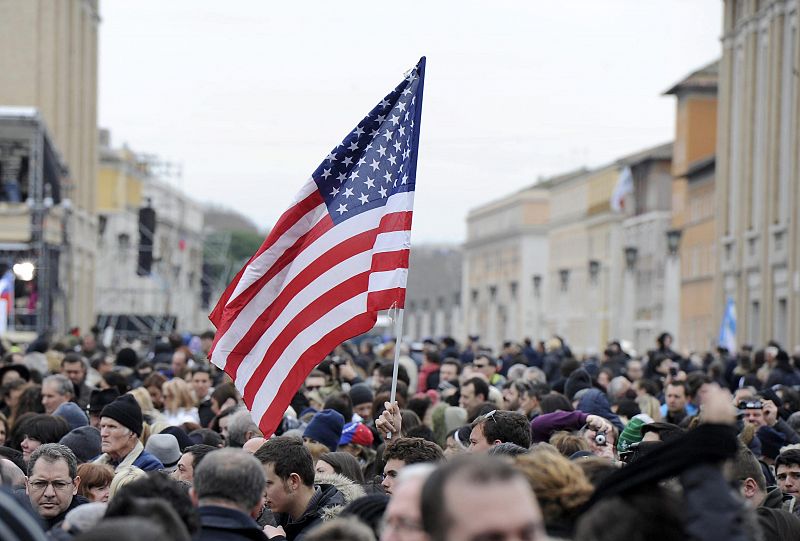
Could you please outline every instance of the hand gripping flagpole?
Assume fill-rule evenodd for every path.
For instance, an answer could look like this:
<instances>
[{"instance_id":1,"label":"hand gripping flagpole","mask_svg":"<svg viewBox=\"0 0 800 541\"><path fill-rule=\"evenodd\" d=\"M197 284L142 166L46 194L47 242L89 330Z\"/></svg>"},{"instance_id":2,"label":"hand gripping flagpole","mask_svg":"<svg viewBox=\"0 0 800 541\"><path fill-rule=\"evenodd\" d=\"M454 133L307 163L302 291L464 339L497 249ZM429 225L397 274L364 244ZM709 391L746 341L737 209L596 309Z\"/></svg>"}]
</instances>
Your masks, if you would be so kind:
<instances>
[{"instance_id":1,"label":"hand gripping flagpole","mask_svg":"<svg viewBox=\"0 0 800 541\"><path fill-rule=\"evenodd\" d=\"M399 366L400 349L403 329L403 314L404 310L401 308L398 309L395 303L389 312L389 318L394 322L395 339L394 362L389 404L394 404L396 397L396 392L398 376ZM385 438L390 440L392 435L390 431Z\"/></svg>"}]
</instances>

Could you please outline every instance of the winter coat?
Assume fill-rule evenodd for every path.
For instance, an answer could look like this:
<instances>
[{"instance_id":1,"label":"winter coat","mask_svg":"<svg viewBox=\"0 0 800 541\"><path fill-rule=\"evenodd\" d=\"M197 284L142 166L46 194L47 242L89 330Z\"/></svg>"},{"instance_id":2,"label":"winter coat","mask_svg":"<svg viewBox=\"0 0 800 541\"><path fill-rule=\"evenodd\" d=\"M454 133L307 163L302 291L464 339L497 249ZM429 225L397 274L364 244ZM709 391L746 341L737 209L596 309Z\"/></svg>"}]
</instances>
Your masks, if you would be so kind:
<instances>
[{"instance_id":1,"label":"winter coat","mask_svg":"<svg viewBox=\"0 0 800 541\"><path fill-rule=\"evenodd\" d=\"M93 463L112 465L117 471L120 467L129 466L134 466L139 468L146 472L161 470L164 468L163 464L152 454L144 450L144 446L138 440L133 450L123 459L118 463L114 463L109 455L105 453L94 459Z\"/></svg>"},{"instance_id":2,"label":"winter coat","mask_svg":"<svg viewBox=\"0 0 800 541\"><path fill-rule=\"evenodd\" d=\"M324 521L335 517L347 503L345 495L332 484L315 485L315 493L301 517L294 521L287 513L276 513L274 517L277 526L283 527L288 541L302 541L310 530ZM270 539L281 540L280 536ZM344 476L338 476L348 481Z\"/></svg>"},{"instance_id":3,"label":"winter coat","mask_svg":"<svg viewBox=\"0 0 800 541\"><path fill-rule=\"evenodd\" d=\"M207 505L198 508L201 527L192 539L196 541L245 541L250 540L263 541L267 539L261 528L251 517L240 511L220 506Z\"/></svg>"}]
</instances>

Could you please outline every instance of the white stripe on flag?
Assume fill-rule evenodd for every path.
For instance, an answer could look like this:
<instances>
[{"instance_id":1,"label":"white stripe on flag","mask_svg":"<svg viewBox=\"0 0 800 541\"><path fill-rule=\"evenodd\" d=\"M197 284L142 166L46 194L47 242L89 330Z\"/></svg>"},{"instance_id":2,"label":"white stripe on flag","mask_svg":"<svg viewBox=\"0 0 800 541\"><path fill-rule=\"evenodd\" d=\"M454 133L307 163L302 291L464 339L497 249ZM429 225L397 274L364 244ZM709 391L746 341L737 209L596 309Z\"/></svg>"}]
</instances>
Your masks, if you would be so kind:
<instances>
[{"instance_id":1,"label":"white stripe on flag","mask_svg":"<svg viewBox=\"0 0 800 541\"><path fill-rule=\"evenodd\" d=\"M372 292L397 288L403 288L406 286L408 274L408 269L403 268L400 268L390 271L379 272L371 273L369 277L369 291Z\"/></svg>"},{"instance_id":2,"label":"white stripe on flag","mask_svg":"<svg viewBox=\"0 0 800 541\"><path fill-rule=\"evenodd\" d=\"M407 249L410 249L410 230L403 231L395 231L379 234L376 239L373 252L376 253L389 252Z\"/></svg>"}]
</instances>

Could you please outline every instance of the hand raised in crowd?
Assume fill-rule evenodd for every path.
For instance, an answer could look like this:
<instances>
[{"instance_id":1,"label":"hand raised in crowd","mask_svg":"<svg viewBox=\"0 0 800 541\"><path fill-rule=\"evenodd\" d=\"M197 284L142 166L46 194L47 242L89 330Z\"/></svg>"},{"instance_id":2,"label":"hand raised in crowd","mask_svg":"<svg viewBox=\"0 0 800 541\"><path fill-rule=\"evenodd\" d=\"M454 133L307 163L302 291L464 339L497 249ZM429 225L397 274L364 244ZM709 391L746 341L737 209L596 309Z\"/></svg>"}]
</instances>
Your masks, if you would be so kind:
<instances>
[{"instance_id":1,"label":"hand raised in crowd","mask_svg":"<svg viewBox=\"0 0 800 541\"><path fill-rule=\"evenodd\" d=\"M764 400L762 403L762 409L764 417L764 421L766 425L772 427L777 423L778 417L778 408L772 400Z\"/></svg>"},{"instance_id":2,"label":"hand raised in crowd","mask_svg":"<svg viewBox=\"0 0 800 541\"><path fill-rule=\"evenodd\" d=\"M606 419L597 415L589 414L586 420L586 424L588 427L596 432L604 431L609 432L613 431L613 425Z\"/></svg>"},{"instance_id":3,"label":"hand raised in crowd","mask_svg":"<svg viewBox=\"0 0 800 541\"><path fill-rule=\"evenodd\" d=\"M349 360L344 363L338 366L339 376L341 380L346 382L350 382L356 378L357 374L354 368Z\"/></svg>"},{"instance_id":4,"label":"hand raised in crowd","mask_svg":"<svg viewBox=\"0 0 800 541\"><path fill-rule=\"evenodd\" d=\"M399 406L398 406L397 402L385 402L385 410L376 420L375 425L376 429L380 432L384 439L390 439L390 437L399 437L401 429L402 420Z\"/></svg>"},{"instance_id":5,"label":"hand raised in crowd","mask_svg":"<svg viewBox=\"0 0 800 541\"><path fill-rule=\"evenodd\" d=\"M700 417L703 423L720 424L734 424L736 420L737 411L733 404L732 394L726 389L723 389L718 386L714 386L707 389L701 408Z\"/></svg>"}]
</instances>

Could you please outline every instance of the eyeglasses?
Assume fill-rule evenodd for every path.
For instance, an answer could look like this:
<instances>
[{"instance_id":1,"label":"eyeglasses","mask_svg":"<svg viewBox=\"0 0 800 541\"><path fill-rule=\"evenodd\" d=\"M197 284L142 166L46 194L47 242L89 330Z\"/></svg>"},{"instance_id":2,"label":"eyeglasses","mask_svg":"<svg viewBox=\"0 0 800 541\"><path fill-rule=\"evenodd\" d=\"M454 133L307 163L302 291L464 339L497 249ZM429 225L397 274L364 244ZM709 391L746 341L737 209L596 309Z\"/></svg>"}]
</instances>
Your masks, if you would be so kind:
<instances>
[{"instance_id":1,"label":"eyeglasses","mask_svg":"<svg viewBox=\"0 0 800 541\"><path fill-rule=\"evenodd\" d=\"M75 482L71 480L69 481L57 480L51 481L39 480L29 482L29 487L33 490L38 492L42 492L46 490L48 486L52 486L54 490L58 492L62 491L66 489Z\"/></svg>"}]
</instances>

